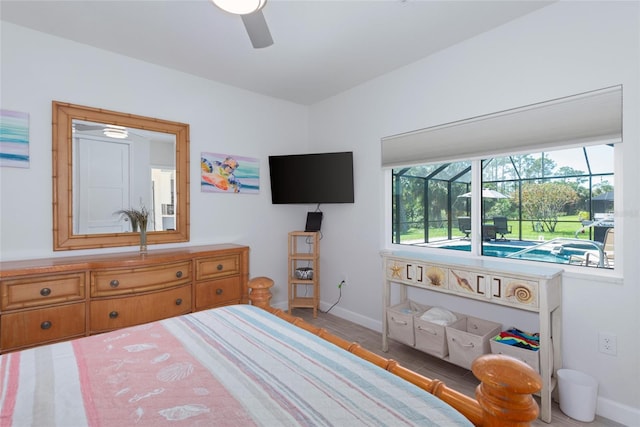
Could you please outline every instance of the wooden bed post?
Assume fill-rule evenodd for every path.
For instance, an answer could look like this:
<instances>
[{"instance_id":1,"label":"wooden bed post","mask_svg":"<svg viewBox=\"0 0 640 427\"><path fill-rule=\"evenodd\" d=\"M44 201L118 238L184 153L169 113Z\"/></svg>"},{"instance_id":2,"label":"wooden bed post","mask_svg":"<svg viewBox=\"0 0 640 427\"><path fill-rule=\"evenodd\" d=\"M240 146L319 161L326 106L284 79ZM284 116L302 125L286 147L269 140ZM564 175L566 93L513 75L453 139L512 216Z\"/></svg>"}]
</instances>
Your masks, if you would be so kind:
<instances>
[{"instance_id":1,"label":"wooden bed post","mask_svg":"<svg viewBox=\"0 0 640 427\"><path fill-rule=\"evenodd\" d=\"M476 389L476 398L483 411L483 427L506 426L529 426L531 421L535 420L539 413L539 407L531 395L542 388L542 380L539 374L522 361L506 356L494 354L487 354L477 358L472 365L472 372L482 382Z\"/></svg>"},{"instance_id":2,"label":"wooden bed post","mask_svg":"<svg viewBox=\"0 0 640 427\"><path fill-rule=\"evenodd\" d=\"M248 283L248 287L250 288L250 292L249 299L252 305L268 310L270 307L270 301L272 296L270 289L274 284L273 280L267 277L255 277L257 278L250 279Z\"/></svg>"}]
</instances>

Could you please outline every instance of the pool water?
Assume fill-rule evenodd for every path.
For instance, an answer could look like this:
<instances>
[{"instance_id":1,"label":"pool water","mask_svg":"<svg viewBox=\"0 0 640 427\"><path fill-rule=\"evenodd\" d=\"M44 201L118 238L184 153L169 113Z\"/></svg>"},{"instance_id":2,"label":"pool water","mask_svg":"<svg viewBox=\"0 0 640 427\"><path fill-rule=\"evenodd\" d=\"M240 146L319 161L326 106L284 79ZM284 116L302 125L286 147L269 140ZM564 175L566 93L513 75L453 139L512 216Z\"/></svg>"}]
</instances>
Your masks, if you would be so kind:
<instances>
[{"instance_id":1,"label":"pool water","mask_svg":"<svg viewBox=\"0 0 640 427\"><path fill-rule=\"evenodd\" d=\"M539 242L524 242L520 241L515 244L498 244L484 243L482 247L483 255L494 257L533 260L554 263L565 264L569 263L572 255L583 255L586 249L578 248L548 246L530 250L521 254L514 255L524 249L536 246ZM470 243L465 243L461 244L457 244L442 246L442 248L464 251L470 251L471 247Z\"/></svg>"}]
</instances>

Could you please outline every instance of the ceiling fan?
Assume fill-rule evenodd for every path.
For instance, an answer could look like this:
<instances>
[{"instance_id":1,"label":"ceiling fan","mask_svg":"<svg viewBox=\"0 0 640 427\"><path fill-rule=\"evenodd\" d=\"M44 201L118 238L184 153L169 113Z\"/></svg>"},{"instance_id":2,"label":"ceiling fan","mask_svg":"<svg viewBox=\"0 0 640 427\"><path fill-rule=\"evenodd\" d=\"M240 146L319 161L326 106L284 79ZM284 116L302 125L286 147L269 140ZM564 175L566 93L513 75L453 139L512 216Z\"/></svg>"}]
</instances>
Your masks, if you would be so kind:
<instances>
[{"instance_id":1,"label":"ceiling fan","mask_svg":"<svg viewBox=\"0 0 640 427\"><path fill-rule=\"evenodd\" d=\"M267 47L273 44L273 40L261 9L266 5L266 0L211 0L216 6L225 11L233 14L240 15L249 37L254 48L262 48Z\"/></svg>"},{"instance_id":2,"label":"ceiling fan","mask_svg":"<svg viewBox=\"0 0 640 427\"><path fill-rule=\"evenodd\" d=\"M149 132L139 129L111 124L107 124L78 120L80 119L73 119L72 124L72 133L77 134L103 135L111 138L120 139L125 139L130 136L134 136L140 138L149 139L151 135L155 135L157 140L160 134L153 131Z\"/></svg>"}]
</instances>

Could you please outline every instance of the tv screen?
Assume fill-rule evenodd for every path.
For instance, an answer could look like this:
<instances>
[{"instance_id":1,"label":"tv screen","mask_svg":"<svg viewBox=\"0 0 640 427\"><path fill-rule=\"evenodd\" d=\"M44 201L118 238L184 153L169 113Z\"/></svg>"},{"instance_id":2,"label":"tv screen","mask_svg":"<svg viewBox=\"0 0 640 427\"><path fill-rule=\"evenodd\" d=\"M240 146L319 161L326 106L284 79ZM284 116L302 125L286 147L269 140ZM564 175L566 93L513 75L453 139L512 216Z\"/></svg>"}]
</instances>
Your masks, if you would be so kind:
<instances>
[{"instance_id":1,"label":"tv screen","mask_svg":"<svg viewBox=\"0 0 640 427\"><path fill-rule=\"evenodd\" d=\"M274 204L311 204L334 203L354 203L353 164L353 152L337 152L333 153L269 156L272 202Z\"/></svg>"}]
</instances>

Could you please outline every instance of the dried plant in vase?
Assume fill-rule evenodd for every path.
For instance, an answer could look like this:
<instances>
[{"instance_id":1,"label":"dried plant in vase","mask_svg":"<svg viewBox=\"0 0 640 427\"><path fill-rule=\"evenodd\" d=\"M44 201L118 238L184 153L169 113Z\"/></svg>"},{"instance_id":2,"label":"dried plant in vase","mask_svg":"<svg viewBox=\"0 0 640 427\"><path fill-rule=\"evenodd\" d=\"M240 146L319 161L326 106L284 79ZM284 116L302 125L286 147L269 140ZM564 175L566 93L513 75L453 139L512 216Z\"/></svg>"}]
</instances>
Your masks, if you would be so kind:
<instances>
[{"instance_id":1,"label":"dried plant in vase","mask_svg":"<svg viewBox=\"0 0 640 427\"><path fill-rule=\"evenodd\" d=\"M140 252L147 252L147 235L146 235L149 211L143 206L140 210L134 209L125 209L117 211L116 214L119 214L127 218L131 222L132 232L140 232Z\"/></svg>"}]
</instances>

